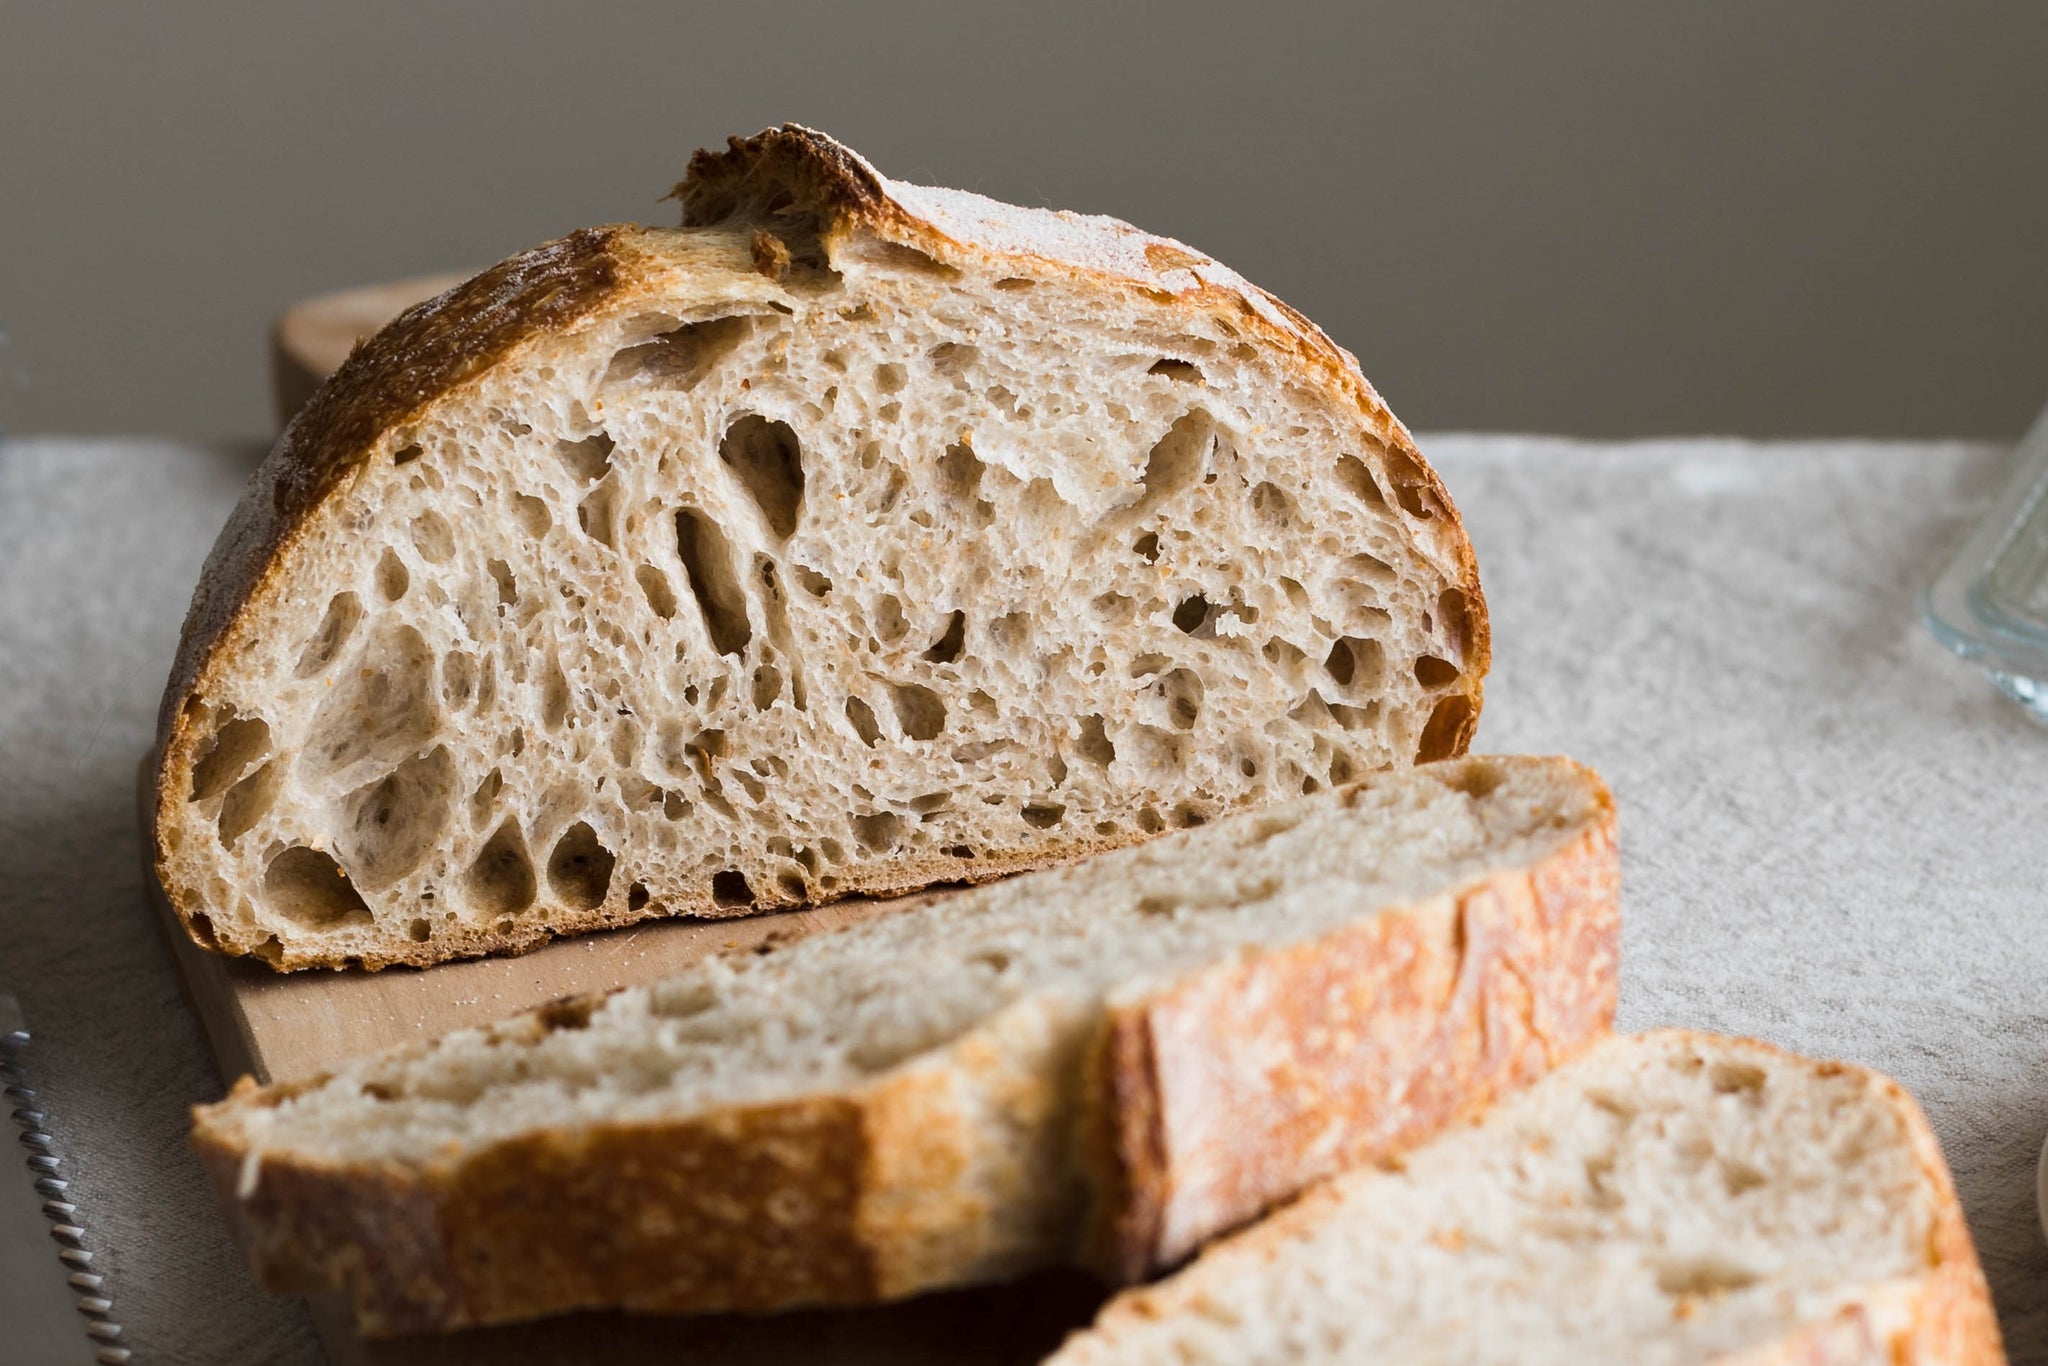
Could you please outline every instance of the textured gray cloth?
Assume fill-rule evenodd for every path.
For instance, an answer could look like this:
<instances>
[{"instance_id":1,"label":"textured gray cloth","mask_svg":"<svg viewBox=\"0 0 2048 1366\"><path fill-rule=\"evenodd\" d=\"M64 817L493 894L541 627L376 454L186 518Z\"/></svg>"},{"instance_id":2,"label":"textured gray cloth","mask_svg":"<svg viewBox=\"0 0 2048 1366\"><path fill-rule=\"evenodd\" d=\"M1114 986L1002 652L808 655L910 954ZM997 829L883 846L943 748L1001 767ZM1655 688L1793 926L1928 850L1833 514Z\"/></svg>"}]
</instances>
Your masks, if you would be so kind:
<instances>
[{"instance_id":1,"label":"textured gray cloth","mask_svg":"<svg viewBox=\"0 0 2048 1366\"><path fill-rule=\"evenodd\" d=\"M156 706L198 568L255 455L154 444L13 439L0 445L0 987L18 994L38 1043L41 1090L92 1246L109 1275L117 1314L139 1363L318 1362L321 1354L302 1306L255 1291L184 1140L187 1107L223 1089L143 893L135 793L137 765L152 739Z\"/></svg>"},{"instance_id":2,"label":"textured gray cloth","mask_svg":"<svg viewBox=\"0 0 2048 1366\"><path fill-rule=\"evenodd\" d=\"M2048 1120L2048 739L1917 625L1917 589L1996 481L2002 453L1970 446L1664 442L1602 447L1538 439L1441 437L1423 442L1466 514L1480 557L1497 635L1480 748L1571 753L1606 773L1621 803L1626 889L1623 1025L1683 1024L1744 1033L1890 1071L1927 1106L1954 1167L2017 1361L2048 1361L2047 1256L2036 1222L2032 1170ZM157 1362L317 1361L305 1314L251 1289L183 1144L184 1107L221 1089L141 894L132 787L191 582L252 454L150 444L18 440L0 447L0 974L49 1037L45 1090L140 1359Z\"/></svg>"}]
</instances>

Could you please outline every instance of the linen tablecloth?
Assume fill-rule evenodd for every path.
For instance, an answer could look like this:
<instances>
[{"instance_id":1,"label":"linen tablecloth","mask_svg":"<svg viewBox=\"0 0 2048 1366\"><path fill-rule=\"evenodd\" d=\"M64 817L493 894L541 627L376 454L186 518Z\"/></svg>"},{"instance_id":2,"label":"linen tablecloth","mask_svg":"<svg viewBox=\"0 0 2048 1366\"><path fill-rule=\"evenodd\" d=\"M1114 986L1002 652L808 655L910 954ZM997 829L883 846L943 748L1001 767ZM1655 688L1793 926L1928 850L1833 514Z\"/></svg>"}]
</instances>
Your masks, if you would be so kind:
<instances>
[{"instance_id":1,"label":"linen tablecloth","mask_svg":"<svg viewBox=\"0 0 2048 1366\"><path fill-rule=\"evenodd\" d=\"M1929 639L1917 622L1917 590L1997 483L2004 451L1963 444L1660 442L1597 446L1542 438L1442 436L1423 440L1470 525L1494 619L1496 651L1477 748L1572 754L1606 774L1620 802L1625 888L1622 1027L1681 1024L1748 1034L1889 1071L1925 1105L1953 1165L2015 1361L2048 1362L2048 1254L2037 1225L2032 1175L2048 1119L2048 737ZM191 586L256 452L153 442L15 438L0 445L0 977L43 1033L43 1092L138 1360L161 1363L316 1362L320 1353L302 1307L254 1290L184 1144L186 1106L222 1092L142 892L132 787Z\"/></svg>"}]
</instances>

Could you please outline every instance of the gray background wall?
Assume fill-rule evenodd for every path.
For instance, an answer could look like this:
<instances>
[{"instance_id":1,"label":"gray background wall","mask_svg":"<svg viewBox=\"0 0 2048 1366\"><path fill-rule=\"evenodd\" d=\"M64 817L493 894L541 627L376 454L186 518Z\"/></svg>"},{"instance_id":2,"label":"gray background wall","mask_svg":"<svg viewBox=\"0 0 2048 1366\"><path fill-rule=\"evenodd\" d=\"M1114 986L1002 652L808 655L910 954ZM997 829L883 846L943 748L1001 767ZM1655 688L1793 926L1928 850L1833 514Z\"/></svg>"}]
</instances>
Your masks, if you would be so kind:
<instances>
[{"instance_id":1,"label":"gray background wall","mask_svg":"<svg viewBox=\"0 0 2048 1366\"><path fill-rule=\"evenodd\" d=\"M1683 432L2011 435L2048 396L2048 5L1824 0L1697 4L1555 0L1542 4L925 4L346 4L52 4L0 1L0 428L251 436L267 431L264 329L275 311L308 292L486 262L588 221L671 218L658 200L693 147L788 118L826 128L864 151L888 174L1124 217L1214 252L1325 324L1412 425L1613 434Z\"/></svg>"}]
</instances>

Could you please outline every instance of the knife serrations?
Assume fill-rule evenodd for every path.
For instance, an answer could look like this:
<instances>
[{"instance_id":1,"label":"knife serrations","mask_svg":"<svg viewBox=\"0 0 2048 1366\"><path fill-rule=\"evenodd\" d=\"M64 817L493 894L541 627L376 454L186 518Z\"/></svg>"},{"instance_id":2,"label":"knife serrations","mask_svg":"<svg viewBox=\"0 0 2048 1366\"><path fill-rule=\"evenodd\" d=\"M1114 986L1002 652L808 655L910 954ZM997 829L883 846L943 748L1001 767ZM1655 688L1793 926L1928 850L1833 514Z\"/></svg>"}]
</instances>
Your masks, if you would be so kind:
<instances>
[{"instance_id":1,"label":"knife serrations","mask_svg":"<svg viewBox=\"0 0 2048 1366\"><path fill-rule=\"evenodd\" d=\"M104 1276L90 1270L94 1254L85 1246L86 1230L62 1172L62 1163L36 1091L29 1083L27 1059L32 1037L14 997L0 992L0 1091L8 1099L20 1146L27 1150L27 1161L57 1255L69 1271L67 1281L96 1361L104 1366L124 1366L132 1360L132 1351L122 1343L123 1330L113 1317L113 1304Z\"/></svg>"}]
</instances>

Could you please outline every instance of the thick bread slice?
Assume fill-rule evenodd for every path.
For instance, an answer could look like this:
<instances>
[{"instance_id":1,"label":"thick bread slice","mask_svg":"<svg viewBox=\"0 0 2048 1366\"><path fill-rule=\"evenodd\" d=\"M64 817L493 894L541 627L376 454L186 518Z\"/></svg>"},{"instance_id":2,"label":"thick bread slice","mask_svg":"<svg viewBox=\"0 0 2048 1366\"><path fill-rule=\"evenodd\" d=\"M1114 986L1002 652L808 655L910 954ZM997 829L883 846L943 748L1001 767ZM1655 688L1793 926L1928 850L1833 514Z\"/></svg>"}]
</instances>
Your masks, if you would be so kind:
<instances>
[{"instance_id":1,"label":"thick bread slice","mask_svg":"<svg viewBox=\"0 0 2048 1366\"><path fill-rule=\"evenodd\" d=\"M1052 1359L1052 1366L1195 1366L1199 1363L1419 1362L1561 1366L1583 1362L1783 1364L1991 1363L2004 1361L1990 1299L1938 1145L1912 1098L1885 1077L1845 1064L1807 1060L1756 1042L1676 1030L1610 1039L1475 1121L1387 1166L1336 1178L1269 1220L1213 1248L1171 1280L1121 1296Z\"/></svg>"},{"instance_id":2,"label":"thick bread slice","mask_svg":"<svg viewBox=\"0 0 2048 1366\"><path fill-rule=\"evenodd\" d=\"M1423 766L970 892L776 950L710 961L651 987L580 1000L293 1085L239 1087L227 1101L197 1111L194 1138L264 1283L278 1289L347 1288L372 1332L482 1324L607 1303L648 1311L750 1310L892 1298L1077 1259L1124 1278L1152 1271L1342 1165L1407 1146L1570 1054L1608 1028L1616 993L1618 879L1611 800L1595 775L1565 760L1473 758Z\"/></svg>"},{"instance_id":3,"label":"thick bread slice","mask_svg":"<svg viewBox=\"0 0 2048 1366\"><path fill-rule=\"evenodd\" d=\"M699 157L680 191L688 227L588 229L522 255L407 313L357 351L288 429L221 535L196 594L161 712L155 858L169 899L199 942L280 966L411 963L532 947L551 935L665 915L718 915L966 880L1062 860L1318 789L1383 766L1462 753L1475 723L1489 648L1469 544L1443 487L1347 355L1302 318L1201 254L1122 224L888 182L829 138L790 128Z\"/></svg>"}]
</instances>

